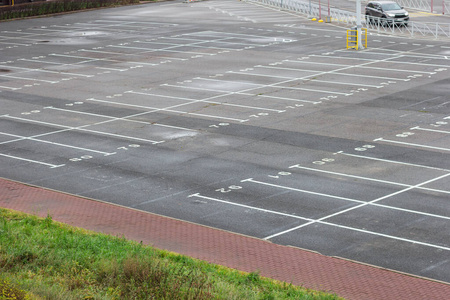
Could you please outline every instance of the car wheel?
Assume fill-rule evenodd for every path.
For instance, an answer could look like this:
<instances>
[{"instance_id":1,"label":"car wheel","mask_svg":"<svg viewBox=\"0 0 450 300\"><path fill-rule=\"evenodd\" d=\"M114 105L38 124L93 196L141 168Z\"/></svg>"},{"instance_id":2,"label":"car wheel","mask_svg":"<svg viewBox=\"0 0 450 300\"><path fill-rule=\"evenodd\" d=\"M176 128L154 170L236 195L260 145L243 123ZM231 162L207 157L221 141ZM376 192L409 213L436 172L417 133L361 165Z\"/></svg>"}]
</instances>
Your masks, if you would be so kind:
<instances>
[{"instance_id":1,"label":"car wheel","mask_svg":"<svg viewBox=\"0 0 450 300\"><path fill-rule=\"evenodd\" d=\"M388 23L386 19L387 18L383 16L383 18L382 16L380 20L381 26L385 26L389 24Z\"/></svg>"},{"instance_id":2,"label":"car wheel","mask_svg":"<svg viewBox=\"0 0 450 300\"><path fill-rule=\"evenodd\" d=\"M371 18L369 15L366 15L366 22L367 24L371 24L372 23L372 19Z\"/></svg>"}]
</instances>

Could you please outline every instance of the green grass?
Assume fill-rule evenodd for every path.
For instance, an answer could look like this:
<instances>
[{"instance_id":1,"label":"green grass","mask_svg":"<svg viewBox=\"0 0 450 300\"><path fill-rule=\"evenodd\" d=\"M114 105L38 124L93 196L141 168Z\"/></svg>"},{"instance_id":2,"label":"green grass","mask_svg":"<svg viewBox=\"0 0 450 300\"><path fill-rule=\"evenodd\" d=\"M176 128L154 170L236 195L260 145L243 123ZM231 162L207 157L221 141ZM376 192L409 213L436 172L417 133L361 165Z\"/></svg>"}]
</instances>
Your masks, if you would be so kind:
<instances>
[{"instance_id":1,"label":"green grass","mask_svg":"<svg viewBox=\"0 0 450 300\"><path fill-rule=\"evenodd\" d=\"M228 299L341 299L334 295L309 290L286 283L278 282L259 276L258 272L245 273L190 258L169 252L160 250L121 238L90 232L53 221L50 216L44 219L0 208L0 299Z\"/></svg>"}]
</instances>

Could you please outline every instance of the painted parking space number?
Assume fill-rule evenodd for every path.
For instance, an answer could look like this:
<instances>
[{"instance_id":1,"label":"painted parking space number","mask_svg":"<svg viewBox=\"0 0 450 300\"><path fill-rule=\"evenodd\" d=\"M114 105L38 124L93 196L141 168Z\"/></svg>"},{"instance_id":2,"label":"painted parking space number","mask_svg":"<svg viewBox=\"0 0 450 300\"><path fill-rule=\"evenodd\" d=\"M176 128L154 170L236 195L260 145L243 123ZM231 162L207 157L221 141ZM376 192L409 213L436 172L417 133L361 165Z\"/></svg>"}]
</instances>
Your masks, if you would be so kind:
<instances>
[{"instance_id":1,"label":"painted parking space number","mask_svg":"<svg viewBox=\"0 0 450 300\"><path fill-rule=\"evenodd\" d=\"M233 185L232 185L227 188L220 188L215 190L216 192L227 193L231 192L233 190L238 190L243 188L241 186Z\"/></svg>"}]
</instances>

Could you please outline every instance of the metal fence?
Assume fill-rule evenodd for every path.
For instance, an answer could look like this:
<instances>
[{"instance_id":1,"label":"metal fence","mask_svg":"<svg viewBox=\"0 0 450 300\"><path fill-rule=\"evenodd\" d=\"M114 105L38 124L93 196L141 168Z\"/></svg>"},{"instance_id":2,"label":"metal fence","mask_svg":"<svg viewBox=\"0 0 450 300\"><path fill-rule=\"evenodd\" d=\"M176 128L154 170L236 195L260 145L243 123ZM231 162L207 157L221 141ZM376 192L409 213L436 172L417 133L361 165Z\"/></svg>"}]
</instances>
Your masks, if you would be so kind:
<instances>
[{"instance_id":1,"label":"metal fence","mask_svg":"<svg viewBox=\"0 0 450 300\"><path fill-rule=\"evenodd\" d=\"M248 2L258 3L307 15L309 17L315 17L323 19L328 18L333 22L341 23L351 26L356 26L356 13L320 5L316 3L308 2L297 0L245 0ZM450 23L433 23L410 21L406 27L401 24L390 24L386 25L381 22L366 22L362 13L361 17L361 21L363 25L372 31L376 31L379 33L386 33L411 36L418 37L416 36L442 38L440 37L450 38ZM405 0L408 1L421 1L419 0Z\"/></svg>"},{"instance_id":2,"label":"metal fence","mask_svg":"<svg viewBox=\"0 0 450 300\"><path fill-rule=\"evenodd\" d=\"M402 6L419 10L427 12L435 13L450 14L450 4L447 3L443 0L397 0L398 3Z\"/></svg>"}]
</instances>

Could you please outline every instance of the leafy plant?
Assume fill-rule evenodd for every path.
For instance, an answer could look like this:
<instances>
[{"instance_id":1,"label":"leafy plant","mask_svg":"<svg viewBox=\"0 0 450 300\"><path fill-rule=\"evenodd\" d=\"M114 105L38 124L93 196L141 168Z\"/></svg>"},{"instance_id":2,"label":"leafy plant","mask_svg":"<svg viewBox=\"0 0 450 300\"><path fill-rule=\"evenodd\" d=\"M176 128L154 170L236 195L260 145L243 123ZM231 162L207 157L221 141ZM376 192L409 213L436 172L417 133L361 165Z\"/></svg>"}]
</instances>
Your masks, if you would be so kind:
<instances>
[{"instance_id":1,"label":"leafy plant","mask_svg":"<svg viewBox=\"0 0 450 300\"><path fill-rule=\"evenodd\" d=\"M259 272L245 273L200 261L192 258L153 248L121 238L99 234L75 228L53 221L51 217L39 218L6 210L0 208L0 279L9 278L15 287L5 281L0 282L3 286L1 291L11 299L28 299L28 294L46 299L228 299L338 299L337 296L309 290L286 283L278 283L260 276Z\"/></svg>"}]
</instances>

